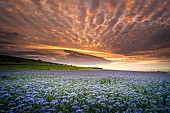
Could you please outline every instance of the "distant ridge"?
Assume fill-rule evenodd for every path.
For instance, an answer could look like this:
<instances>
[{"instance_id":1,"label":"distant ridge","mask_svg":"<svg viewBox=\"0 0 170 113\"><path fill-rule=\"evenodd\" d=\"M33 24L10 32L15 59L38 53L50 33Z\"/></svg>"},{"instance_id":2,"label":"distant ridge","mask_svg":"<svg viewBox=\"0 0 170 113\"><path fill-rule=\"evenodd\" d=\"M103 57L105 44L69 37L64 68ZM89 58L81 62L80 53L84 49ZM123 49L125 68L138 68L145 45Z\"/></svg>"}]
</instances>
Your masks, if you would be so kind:
<instances>
[{"instance_id":1,"label":"distant ridge","mask_svg":"<svg viewBox=\"0 0 170 113\"><path fill-rule=\"evenodd\" d=\"M24 58L12 56L2 55L0 55L0 64L4 64L2 65L7 64L33 64L48 65L53 65L51 64L56 65L62 65L64 64L54 63L48 62L40 60L36 60L32 59Z\"/></svg>"},{"instance_id":2,"label":"distant ridge","mask_svg":"<svg viewBox=\"0 0 170 113\"><path fill-rule=\"evenodd\" d=\"M97 69L101 69L103 68L89 67L80 67L69 65L56 63L48 62L40 60L37 60L24 58L12 56L2 55L0 55L0 69L24 69L39 70L90 70Z\"/></svg>"}]
</instances>

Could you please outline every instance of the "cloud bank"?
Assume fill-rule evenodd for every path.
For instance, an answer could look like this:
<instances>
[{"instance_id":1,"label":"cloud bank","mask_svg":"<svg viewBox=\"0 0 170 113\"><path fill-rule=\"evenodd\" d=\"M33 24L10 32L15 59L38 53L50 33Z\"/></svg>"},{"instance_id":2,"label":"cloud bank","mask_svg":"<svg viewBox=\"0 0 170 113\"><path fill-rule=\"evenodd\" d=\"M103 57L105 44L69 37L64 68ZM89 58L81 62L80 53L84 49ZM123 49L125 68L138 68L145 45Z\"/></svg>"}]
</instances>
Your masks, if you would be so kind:
<instances>
[{"instance_id":1,"label":"cloud bank","mask_svg":"<svg viewBox=\"0 0 170 113\"><path fill-rule=\"evenodd\" d=\"M129 57L129 56L138 58L141 57L162 59L168 61L170 58L170 2L169 0L19 0L15 1L11 0L0 0L0 42L1 52L5 53L5 51L16 51L16 47L22 46L23 51L27 50L28 52L29 49L24 48L24 45L44 45L60 47L73 48L85 50L98 51L114 54L117 54Z\"/></svg>"}]
</instances>

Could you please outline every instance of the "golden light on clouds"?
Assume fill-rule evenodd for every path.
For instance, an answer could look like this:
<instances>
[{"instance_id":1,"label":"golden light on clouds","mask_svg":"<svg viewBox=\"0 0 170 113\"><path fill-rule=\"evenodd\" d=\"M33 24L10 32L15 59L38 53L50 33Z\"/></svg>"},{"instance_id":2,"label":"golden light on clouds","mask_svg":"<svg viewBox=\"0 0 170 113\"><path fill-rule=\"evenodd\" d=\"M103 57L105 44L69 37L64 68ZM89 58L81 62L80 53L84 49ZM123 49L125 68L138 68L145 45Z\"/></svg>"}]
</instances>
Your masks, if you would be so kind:
<instances>
[{"instance_id":1,"label":"golden light on clouds","mask_svg":"<svg viewBox=\"0 0 170 113\"><path fill-rule=\"evenodd\" d=\"M93 65L104 67L111 69L124 69L129 67L134 68L142 66L146 69L148 65L151 68L169 68L170 62L170 9L170 0L19 0L15 1L11 0L0 0L0 53L3 54L35 58L36 59L41 58L45 60L73 64L88 65L85 63L94 61Z\"/></svg>"},{"instance_id":2,"label":"golden light on clouds","mask_svg":"<svg viewBox=\"0 0 170 113\"><path fill-rule=\"evenodd\" d=\"M69 50L73 51L86 53L91 54L89 53L93 54L91 53L96 54L104 54L104 52L95 51L85 50L78 49L72 48L59 47L55 46L43 45L27 45L29 46L25 46L25 48L32 49L45 49L49 50L47 49L61 50Z\"/></svg>"},{"instance_id":3,"label":"golden light on clouds","mask_svg":"<svg viewBox=\"0 0 170 113\"><path fill-rule=\"evenodd\" d=\"M132 63L136 65L139 64L153 64L161 62L161 59L155 58L147 58L149 57L145 55L141 56L127 56L119 54L116 54L105 52L94 51L86 50L71 48L59 47L55 46L41 45L27 45L29 46L25 46L25 48L30 49L45 50L54 50L52 51L59 50L63 50L61 51L67 50L71 51L78 52L85 54L92 55L92 56L101 57L110 61L111 61L112 64L132 64ZM156 52L152 51L148 52L151 53L156 53ZM158 54L158 52L159 52L161 51L157 51Z\"/></svg>"}]
</instances>

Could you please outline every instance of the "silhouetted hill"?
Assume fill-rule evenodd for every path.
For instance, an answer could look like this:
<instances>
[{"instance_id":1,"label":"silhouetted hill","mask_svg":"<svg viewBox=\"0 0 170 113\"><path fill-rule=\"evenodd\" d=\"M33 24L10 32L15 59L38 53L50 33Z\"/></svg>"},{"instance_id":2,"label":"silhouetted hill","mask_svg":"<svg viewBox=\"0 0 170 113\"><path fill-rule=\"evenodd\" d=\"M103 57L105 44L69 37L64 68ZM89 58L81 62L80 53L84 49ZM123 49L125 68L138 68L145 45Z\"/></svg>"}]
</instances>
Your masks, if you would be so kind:
<instances>
[{"instance_id":1,"label":"silhouetted hill","mask_svg":"<svg viewBox=\"0 0 170 113\"><path fill-rule=\"evenodd\" d=\"M44 70L86 70L97 69L101 69L103 68L87 67L80 67L69 65L56 63L48 62L40 60L36 60L24 58L11 56L1 55L0 56L0 68L3 69L29 69Z\"/></svg>"}]
</instances>

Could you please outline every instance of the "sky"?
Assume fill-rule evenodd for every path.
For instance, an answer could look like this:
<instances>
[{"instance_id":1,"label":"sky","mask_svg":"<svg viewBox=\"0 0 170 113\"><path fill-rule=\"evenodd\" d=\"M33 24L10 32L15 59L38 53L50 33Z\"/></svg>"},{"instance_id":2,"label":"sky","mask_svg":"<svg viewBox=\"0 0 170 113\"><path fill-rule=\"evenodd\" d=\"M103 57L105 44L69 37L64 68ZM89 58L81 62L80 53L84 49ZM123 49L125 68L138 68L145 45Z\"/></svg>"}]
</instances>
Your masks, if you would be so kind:
<instances>
[{"instance_id":1,"label":"sky","mask_svg":"<svg viewBox=\"0 0 170 113\"><path fill-rule=\"evenodd\" d=\"M170 0L0 0L0 54L5 55L19 56L20 57L35 59L39 59L47 61L80 66L97 67L101 67L105 69L124 70L149 70L170 69Z\"/></svg>"}]
</instances>

